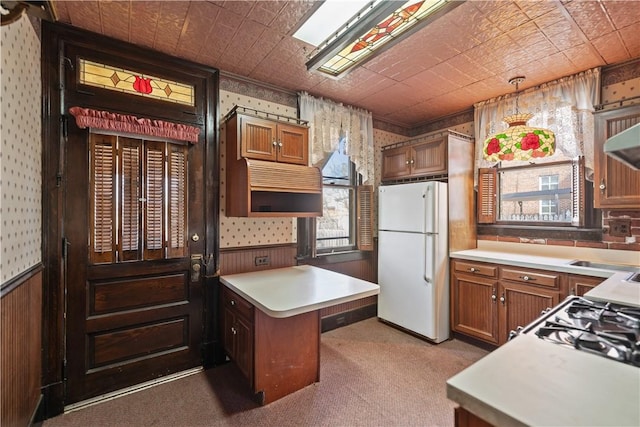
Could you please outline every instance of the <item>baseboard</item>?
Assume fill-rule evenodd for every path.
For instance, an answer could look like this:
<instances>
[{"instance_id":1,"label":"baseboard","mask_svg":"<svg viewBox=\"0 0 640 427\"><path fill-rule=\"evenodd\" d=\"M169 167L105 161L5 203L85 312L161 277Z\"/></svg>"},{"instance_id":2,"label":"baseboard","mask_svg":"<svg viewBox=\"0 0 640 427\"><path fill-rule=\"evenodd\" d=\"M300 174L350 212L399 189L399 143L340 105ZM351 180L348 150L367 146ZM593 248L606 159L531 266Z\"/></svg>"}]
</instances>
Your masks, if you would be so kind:
<instances>
[{"instance_id":1,"label":"baseboard","mask_svg":"<svg viewBox=\"0 0 640 427\"><path fill-rule=\"evenodd\" d=\"M370 305L329 316L325 317L321 319L321 332L325 332L354 323L369 318L377 316L377 305Z\"/></svg>"}]
</instances>

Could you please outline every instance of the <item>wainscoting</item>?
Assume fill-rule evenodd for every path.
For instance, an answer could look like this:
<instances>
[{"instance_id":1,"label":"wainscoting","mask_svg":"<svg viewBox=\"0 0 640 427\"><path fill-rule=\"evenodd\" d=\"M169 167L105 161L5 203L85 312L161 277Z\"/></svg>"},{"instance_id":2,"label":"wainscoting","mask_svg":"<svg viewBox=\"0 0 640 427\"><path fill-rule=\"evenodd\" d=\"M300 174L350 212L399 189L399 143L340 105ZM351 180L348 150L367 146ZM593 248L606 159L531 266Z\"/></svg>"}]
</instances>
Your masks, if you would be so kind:
<instances>
[{"instance_id":1,"label":"wainscoting","mask_svg":"<svg viewBox=\"0 0 640 427\"><path fill-rule=\"evenodd\" d=\"M42 357L41 353L42 297L42 267L38 265L3 285L0 302L1 321L0 336L0 375L1 379L0 398L0 426L27 426L33 421L41 396L41 371Z\"/></svg>"},{"instance_id":2,"label":"wainscoting","mask_svg":"<svg viewBox=\"0 0 640 427\"><path fill-rule=\"evenodd\" d=\"M220 251L220 274L223 275L285 267L301 264L307 264L334 271L372 282L377 283L376 252L365 252L330 255L306 260L299 262L296 259L297 248L295 244L286 245L225 249ZM376 315L377 295L325 308L320 313L323 320L323 331L344 325ZM269 265L256 265L256 258L263 258L268 257Z\"/></svg>"}]
</instances>

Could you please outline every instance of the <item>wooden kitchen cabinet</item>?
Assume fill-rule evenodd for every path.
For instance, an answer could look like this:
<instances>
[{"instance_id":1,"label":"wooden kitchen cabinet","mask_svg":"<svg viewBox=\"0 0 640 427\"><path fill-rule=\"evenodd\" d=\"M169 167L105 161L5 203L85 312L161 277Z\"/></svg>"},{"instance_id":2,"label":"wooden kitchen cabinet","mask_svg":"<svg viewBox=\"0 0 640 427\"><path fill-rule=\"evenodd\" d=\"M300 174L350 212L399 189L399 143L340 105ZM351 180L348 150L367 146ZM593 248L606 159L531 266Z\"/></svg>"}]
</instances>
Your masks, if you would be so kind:
<instances>
[{"instance_id":1,"label":"wooden kitchen cabinet","mask_svg":"<svg viewBox=\"0 0 640 427\"><path fill-rule=\"evenodd\" d=\"M577 275L570 274L568 277L568 294L571 295L583 296L587 292L595 287L604 281L605 279L600 277L596 277Z\"/></svg>"},{"instance_id":2,"label":"wooden kitchen cabinet","mask_svg":"<svg viewBox=\"0 0 640 427\"><path fill-rule=\"evenodd\" d=\"M441 138L430 141L411 144L397 147L382 151L382 170L381 175L383 181L422 176L443 175L447 174L447 142L445 138Z\"/></svg>"},{"instance_id":3,"label":"wooden kitchen cabinet","mask_svg":"<svg viewBox=\"0 0 640 427\"><path fill-rule=\"evenodd\" d=\"M250 159L270 161L308 166L308 127L299 124L283 122L241 113L234 111L227 120L226 127L227 143L230 147L227 151L233 153L237 159L241 157Z\"/></svg>"},{"instance_id":4,"label":"wooden kitchen cabinet","mask_svg":"<svg viewBox=\"0 0 640 427\"><path fill-rule=\"evenodd\" d=\"M223 313L223 343L225 351L231 360L233 360L249 382L250 386L253 386L253 347L254 339L253 316L253 306L245 300L227 288L223 287L222 297Z\"/></svg>"},{"instance_id":5,"label":"wooden kitchen cabinet","mask_svg":"<svg viewBox=\"0 0 640 427\"><path fill-rule=\"evenodd\" d=\"M595 113L594 158L594 203L596 208L607 208L636 209L640 208L640 172L605 154L603 150L606 139L640 122L640 105L635 105L611 110L607 110Z\"/></svg>"},{"instance_id":6,"label":"wooden kitchen cabinet","mask_svg":"<svg viewBox=\"0 0 640 427\"><path fill-rule=\"evenodd\" d=\"M271 119L266 113L262 113L236 105L225 118L226 150L226 204L224 214L228 217L313 217L322 215L322 174L318 167L308 166L308 128L292 117L288 121Z\"/></svg>"},{"instance_id":7,"label":"wooden kitchen cabinet","mask_svg":"<svg viewBox=\"0 0 640 427\"><path fill-rule=\"evenodd\" d=\"M451 309L451 322L453 330L482 340L494 344L498 344L498 306L497 302L498 286L498 266L482 263L454 260L452 264Z\"/></svg>"},{"instance_id":8,"label":"wooden kitchen cabinet","mask_svg":"<svg viewBox=\"0 0 640 427\"><path fill-rule=\"evenodd\" d=\"M506 343L510 332L520 326L525 326L538 317L542 311L559 303L563 277L561 273L530 269L524 269L499 265L459 260L452 260L452 280L451 295L452 329L457 332L480 339L488 343L500 345Z\"/></svg>"}]
</instances>

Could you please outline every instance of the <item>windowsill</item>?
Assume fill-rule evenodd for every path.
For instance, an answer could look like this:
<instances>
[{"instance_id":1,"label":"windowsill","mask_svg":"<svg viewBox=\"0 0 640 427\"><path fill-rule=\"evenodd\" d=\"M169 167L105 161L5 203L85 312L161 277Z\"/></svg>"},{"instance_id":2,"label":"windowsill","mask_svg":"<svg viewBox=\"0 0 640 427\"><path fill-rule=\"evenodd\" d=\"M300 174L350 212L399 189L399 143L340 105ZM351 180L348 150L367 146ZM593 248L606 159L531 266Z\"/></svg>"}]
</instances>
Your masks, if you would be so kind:
<instances>
[{"instance_id":1,"label":"windowsill","mask_svg":"<svg viewBox=\"0 0 640 427\"><path fill-rule=\"evenodd\" d=\"M477 235L494 235L508 237L543 238L548 239L594 241L602 242L602 229L598 228L584 228L549 226L545 226L505 225L497 225L492 224L488 225L477 225Z\"/></svg>"},{"instance_id":2,"label":"windowsill","mask_svg":"<svg viewBox=\"0 0 640 427\"><path fill-rule=\"evenodd\" d=\"M368 258L372 252L368 251L362 251L355 249L357 250L350 250L338 252L323 253L317 254L315 258L307 257L297 260L301 263L307 263L317 265L329 264L359 260Z\"/></svg>"}]
</instances>

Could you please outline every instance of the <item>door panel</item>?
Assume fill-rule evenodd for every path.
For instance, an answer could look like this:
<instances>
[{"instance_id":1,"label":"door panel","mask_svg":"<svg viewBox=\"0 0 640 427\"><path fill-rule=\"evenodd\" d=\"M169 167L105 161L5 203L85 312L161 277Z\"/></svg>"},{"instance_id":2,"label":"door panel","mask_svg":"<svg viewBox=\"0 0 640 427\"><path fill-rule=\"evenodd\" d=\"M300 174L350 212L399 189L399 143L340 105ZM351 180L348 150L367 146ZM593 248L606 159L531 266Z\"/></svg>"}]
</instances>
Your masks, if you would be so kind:
<instances>
[{"instance_id":1,"label":"door panel","mask_svg":"<svg viewBox=\"0 0 640 427\"><path fill-rule=\"evenodd\" d=\"M193 233L203 234L204 221L201 192L195 190L204 187L202 169L193 167L202 161L205 144L185 145L113 135L95 136L70 124L69 134L64 227L69 246L67 262L67 392L65 405L201 365L202 303L201 277L192 281L190 251L201 251L199 244L186 238Z\"/></svg>"}]
</instances>

